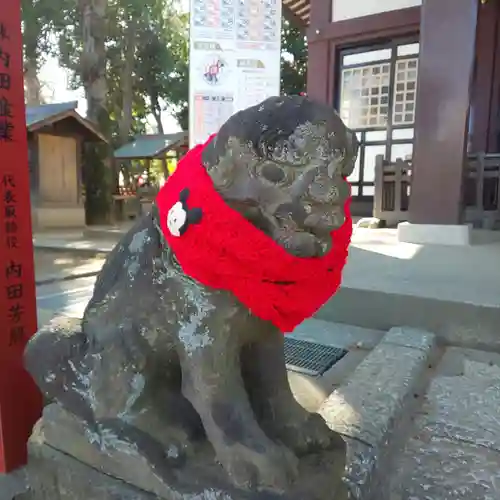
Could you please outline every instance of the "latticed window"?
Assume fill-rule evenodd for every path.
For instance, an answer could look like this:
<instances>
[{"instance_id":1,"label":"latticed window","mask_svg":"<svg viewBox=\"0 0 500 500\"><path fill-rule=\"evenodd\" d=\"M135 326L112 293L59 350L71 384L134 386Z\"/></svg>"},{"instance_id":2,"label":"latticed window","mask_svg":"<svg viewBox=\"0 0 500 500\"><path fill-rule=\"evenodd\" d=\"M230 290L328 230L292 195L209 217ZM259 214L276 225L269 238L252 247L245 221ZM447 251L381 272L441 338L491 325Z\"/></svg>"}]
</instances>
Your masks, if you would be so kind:
<instances>
[{"instance_id":1,"label":"latticed window","mask_svg":"<svg viewBox=\"0 0 500 500\"><path fill-rule=\"evenodd\" d=\"M401 60L396 63L396 72L394 96L393 121L394 125L401 125L406 124L410 125L414 123L415 117L416 91L418 67L418 58L412 59Z\"/></svg>"},{"instance_id":2,"label":"latticed window","mask_svg":"<svg viewBox=\"0 0 500 500\"><path fill-rule=\"evenodd\" d=\"M374 195L376 157L381 154L388 161L412 159L418 68L419 42L414 39L404 39L385 42L374 46L346 48L340 51L338 108L342 118L348 126L356 132L360 145L359 152L355 168L349 179L354 197L368 198Z\"/></svg>"},{"instance_id":3,"label":"latticed window","mask_svg":"<svg viewBox=\"0 0 500 500\"><path fill-rule=\"evenodd\" d=\"M390 63L381 63L357 68L347 68L342 71L341 97L342 101L340 111L342 119L352 128L357 129L371 127L381 127L386 125L389 107L389 99Z\"/></svg>"}]
</instances>

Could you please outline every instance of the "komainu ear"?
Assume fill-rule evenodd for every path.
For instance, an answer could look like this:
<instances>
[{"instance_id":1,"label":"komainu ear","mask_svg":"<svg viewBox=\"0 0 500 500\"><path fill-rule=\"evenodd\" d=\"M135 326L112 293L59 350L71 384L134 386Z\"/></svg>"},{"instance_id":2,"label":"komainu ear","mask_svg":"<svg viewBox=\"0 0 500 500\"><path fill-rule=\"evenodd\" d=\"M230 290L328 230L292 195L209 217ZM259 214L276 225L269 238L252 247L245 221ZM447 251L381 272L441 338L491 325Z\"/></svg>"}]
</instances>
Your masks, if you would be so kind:
<instances>
[{"instance_id":1,"label":"komainu ear","mask_svg":"<svg viewBox=\"0 0 500 500\"><path fill-rule=\"evenodd\" d=\"M189 196L189 189L187 188L185 188L180 192L179 197L180 201L183 203L185 203L187 200Z\"/></svg>"},{"instance_id":2,"label":"komainu ear","mask_svg":"<svg viewBox=\"0 0 500 500\"><path fill-rule=\"evenodd\" d=\"M196 224L200 222L202 217L202 212L201 208L194 208L190 210L189 210L187 214L187 221L191 224Z\"/></svg>"}]
</instances>

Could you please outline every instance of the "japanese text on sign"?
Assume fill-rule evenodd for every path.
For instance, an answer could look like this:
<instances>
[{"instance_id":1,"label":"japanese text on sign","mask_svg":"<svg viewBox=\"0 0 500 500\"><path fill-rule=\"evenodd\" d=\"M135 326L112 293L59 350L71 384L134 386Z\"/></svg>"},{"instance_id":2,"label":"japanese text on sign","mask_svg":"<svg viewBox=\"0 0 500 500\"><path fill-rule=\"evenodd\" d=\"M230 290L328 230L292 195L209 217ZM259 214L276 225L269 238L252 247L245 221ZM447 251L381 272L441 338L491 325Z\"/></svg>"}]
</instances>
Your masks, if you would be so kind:
<instances>
[{"instance_id":1,"label":"japanese text on sign","mask_svg":"<svg viewBox=\"0 0 500 500\"><path fill-rule=\"evenodd\" d=\"M7 316L9 332L9 345L14 345L23 341L25 335L23 323L23 317L24 309L22 304L23 294L22 271L22 264L16 262L15 256L19 248L18 234L16 186L14 174L3 174L1 179L2 197L2 206L4 227L1 233L4 239L4 244L10 255L4 265L5 280L4 292L7 303ZM11 56L4 43L9 40L9 34L4 24L0 22L0 142L12 142L14 129L12 107L10 100L11 81L10 66Z\"/></svg>"},{"instance_id":2,"label":"japanese text on sign","mask_svg":"<svg viewBox=\"0 0 500 500\"><path fill-rule=\"evenodd\" d=\"M21 9L21 0L0 0L0 323L0 474L8 473L26 464L27 460L27 443L35 422L41 417L42 397L33 380L23 367L23 354L26 344L37 329L36 299L31 218L30 187L30 172L28 166L28 143L23 82L23 49Z\"/></svg>"},{"instance_id":3,"label":"japanese text on sign","mask_svg":"<svg viewBox=\"0 0 500 500\"><path fill-rule=\"evenodd\" d=\"M2 197L2 204L4 225L2 234L5 239L4 244L10 254L4 264L4 273L5 283L4 292L7 303L7 316L9 332L9 345L14 345L23 341L25 336L25 330L23 322L24 309L22 303L23 296L22 269L22 264L16 261L15 257L19 247L18 240L18 234L16 188L15 177L11 174L4 174L1 179Z\"/></svg>"},{"instance_id":4,"label":"japanese text on sign","mask_svg":"<svg viewBox=\"0 0 500 500\"><path fill-rule=\"evenodd\" d=\"M4 141L11 142L13 138L14 125L12 119L12 107L10 102L9 95L11 88L11 83L10 64L11 56L9 52L5 47L5 42L9 39L9 35L4 24L0 22L0 142Z\"/></svg>"}]
</instances>

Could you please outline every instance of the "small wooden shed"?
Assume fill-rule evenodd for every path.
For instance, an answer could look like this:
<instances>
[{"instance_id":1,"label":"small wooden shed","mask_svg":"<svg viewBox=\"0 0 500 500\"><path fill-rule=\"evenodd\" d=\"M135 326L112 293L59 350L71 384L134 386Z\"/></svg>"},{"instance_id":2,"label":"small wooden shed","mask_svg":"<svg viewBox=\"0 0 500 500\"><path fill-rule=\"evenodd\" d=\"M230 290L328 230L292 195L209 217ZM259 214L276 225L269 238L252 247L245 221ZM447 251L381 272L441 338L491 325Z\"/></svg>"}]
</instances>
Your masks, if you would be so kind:
<instances>
[{"instance_id":1,"label":"small wooden shed","mask_svg":"<svg viewBox=\"0 0 500 500\"><path fill-rule=\"evenodd\" d=\"M77 111L77 101L28 107L26 111L26 121L27 125L31 197L33 228L36 230L54 228L76 228L85 226L85 214L84 199L82 195L82 145L84 141L106 141L105 137L99 132L94 124L80 115Z\"/></svg>"}]
</instances>

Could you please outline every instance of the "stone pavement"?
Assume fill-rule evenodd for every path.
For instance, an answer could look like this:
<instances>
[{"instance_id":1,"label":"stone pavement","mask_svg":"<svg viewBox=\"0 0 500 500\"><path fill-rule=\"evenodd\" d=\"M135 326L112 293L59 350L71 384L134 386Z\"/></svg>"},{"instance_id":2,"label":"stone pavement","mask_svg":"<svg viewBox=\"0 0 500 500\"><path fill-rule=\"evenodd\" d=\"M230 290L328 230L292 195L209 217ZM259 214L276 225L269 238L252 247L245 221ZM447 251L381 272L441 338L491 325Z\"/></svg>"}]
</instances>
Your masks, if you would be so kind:
<instances>
[{"instance_id":1,"label":"stone pavement","mask_svg":"<svg viewBox=\"0 0 500 500\"><path fill-rule=\"evenodd\" d=\"M111 252L119 238L114 238L110 237L107 239L94 239L84 237L82 233L54 233L52 234L37 234L33 236L33 240L34 248L38 250L72 252L89 256L97 256Z\"/></svg>"},{"instance_id":2,"label":"stone pavement","mask_svg":"<svg viewBox=\"0 0 500 500\"><path fill-rule=\"evenodd\" d=\"M397 466L392 479L392 500L426 499L447 500L499 500L500 493L500 354L450 347L446 351L438 366L411 430L409 439L396 461Z\"/></svg>"},{"instance_id":3,"label":"stone pavement","mask_svg":"<svg viewBox=\"0 0 500 500\"><path fill-rule=\"evenodd\" d=\"M388 500L499 500L500 493L500 354L456 347L444 348L436 344L436 337L431 333L410 328L392 328L366 355L354 370L346 374L343 380L322 404L319 410L331 427L344 435L348 443L348 463L346 477L353 499ZM310 325L318 331L322 325Z\"/></svg>"}]
</instances>

